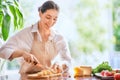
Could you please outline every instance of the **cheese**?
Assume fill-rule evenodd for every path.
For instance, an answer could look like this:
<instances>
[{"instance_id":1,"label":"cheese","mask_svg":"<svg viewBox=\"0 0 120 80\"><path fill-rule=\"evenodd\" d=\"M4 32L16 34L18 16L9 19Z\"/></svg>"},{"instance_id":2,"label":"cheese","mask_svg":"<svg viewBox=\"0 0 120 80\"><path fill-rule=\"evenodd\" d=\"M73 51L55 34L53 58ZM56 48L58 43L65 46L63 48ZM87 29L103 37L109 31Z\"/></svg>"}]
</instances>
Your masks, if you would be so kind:
<instances>
[{"instance_id":1,"label":"cheese","mask_svg":"<svg viewBox=\"0 0 120 80\"><path fill-rule=\"evenodd\" d=\"M83 71L83 75L86 76L90 76L92 72L92 67L90 66L80 66L80 67Z\"/></svg>"},{"instance_id":2,"label":"cheese","mask_svg":"<svg viewBox=\"0 0 120 80\"><path fill-rule=\"evenodd\" d=\"M79 67L75 67L74 70L74 77L79 77L83 76L83 70Z\"/></svg>"}]
</instances>

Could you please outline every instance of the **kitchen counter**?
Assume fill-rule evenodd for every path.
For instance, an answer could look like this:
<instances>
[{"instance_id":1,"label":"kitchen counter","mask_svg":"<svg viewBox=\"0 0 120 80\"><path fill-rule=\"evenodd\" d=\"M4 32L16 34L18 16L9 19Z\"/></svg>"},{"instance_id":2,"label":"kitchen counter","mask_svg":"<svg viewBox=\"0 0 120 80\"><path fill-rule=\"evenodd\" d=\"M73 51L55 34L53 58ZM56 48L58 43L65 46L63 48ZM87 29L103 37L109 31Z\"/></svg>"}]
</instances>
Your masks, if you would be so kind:
<instances>
[{"instance_id":1,"label":"kitchen counter","mask_svg":"<svg viewBox=\"0 0 120 80\"><path fill-rule=\"evenodd\" d=\"M70 77L57 77L46 79L27 79L30 80L109 80L107 79L103 79L93 76L89 76L85 77L75 77L77 78L72 77L68 78ZM19 75L18 70L13 70L11 71L7 71L7 79L4 79L0 78L0 80L19 80L20 78L20 73ZM115 80L113 79L108 79L111 80Z\"/></svg>"},{"instance_id":2,"label":"kitchen counter","mask_svg":"<svg viewBox=\"0 0 120 80\"><path fill-rule=\"evenodd\" d=\"M74 78L62 77L57 77L46 79L27 79L30 80L101 80L101 79L96 77L90 76L92 77L78 77Z\"/></svg>"}]
</instances>

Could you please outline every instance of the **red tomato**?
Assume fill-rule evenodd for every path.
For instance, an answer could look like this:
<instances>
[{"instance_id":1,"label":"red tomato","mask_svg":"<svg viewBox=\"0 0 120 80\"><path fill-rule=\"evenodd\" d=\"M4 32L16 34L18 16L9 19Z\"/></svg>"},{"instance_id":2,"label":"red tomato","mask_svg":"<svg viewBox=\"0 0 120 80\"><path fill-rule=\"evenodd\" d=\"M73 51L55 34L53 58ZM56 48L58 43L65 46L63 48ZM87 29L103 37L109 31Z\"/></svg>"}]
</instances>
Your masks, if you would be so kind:
<instances>
[{"instance_id":1,"label":"red tomato","mask_svg":"<svg viewBox=\"0 0 120 80\"><path fill-rule=\"evenodd\" d=\"M106 71L104 74L104 76L113 76L115 74L109 71Z\"/></svg>"},{"instance_id":2,"label":"red tomato","mask_svg":"<svg viewBox=\"0 0 120 80\"><path fill-rule=\"evenodd\" d=\"M115 73L114 75L114 79L116 80L120 80L120 73Z\"/></svg>"},{"instance_id":3,"label":"red tomato","mask_svg":"<svg viewBox=\"0 0 120 80\"><path fill-rule=\"evenodd\" d=\"M102 70L100 74L103 76L104 76L105 70L103 70L103 72Z\"/></svg>"},{"instance_id":4,"label":"red tomato","mask_svg":"<svg viewBox=\"0 0 120 80\"><path fill-rule=\"evenodd\" d=\"M113 76L115 74L107 70L103 70L101 73L102 76Z\"/></svg>"}]
</instances>

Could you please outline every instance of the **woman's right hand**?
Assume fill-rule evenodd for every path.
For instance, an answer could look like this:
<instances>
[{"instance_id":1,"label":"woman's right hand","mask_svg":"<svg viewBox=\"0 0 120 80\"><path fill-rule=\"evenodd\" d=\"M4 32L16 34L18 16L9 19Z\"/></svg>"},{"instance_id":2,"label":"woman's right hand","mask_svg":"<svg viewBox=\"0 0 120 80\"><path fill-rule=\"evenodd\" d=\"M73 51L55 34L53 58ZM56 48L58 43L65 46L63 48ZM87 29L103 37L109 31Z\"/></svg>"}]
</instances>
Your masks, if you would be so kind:
<instances>
[{"instance_id":1,"label":"woman's right hand","mask_svg":"<svg viewBox=\"0 0 120 80\"><path fill-rule=\"evenodd\" d=\"M39 62L36 57L32 54L25 52L24 52L22 56L26 62L31 63L35 65L39 63Z\"/></svg>"},{"instance_id":2,"label":"woman's right hand","mask_svg":"<svg viewBox=\"0 0 120 80\"><path fill-rule=\"evenodd\" d=\"M24 57L25 62L24 62L22 67L20 71L22 72L20 73L34 73L39 72L44 69L43 65L41 64L40 63L37 59L33 54L27 52L23 52L22 55L23 59Z\"/></svg>"}]
</instances>

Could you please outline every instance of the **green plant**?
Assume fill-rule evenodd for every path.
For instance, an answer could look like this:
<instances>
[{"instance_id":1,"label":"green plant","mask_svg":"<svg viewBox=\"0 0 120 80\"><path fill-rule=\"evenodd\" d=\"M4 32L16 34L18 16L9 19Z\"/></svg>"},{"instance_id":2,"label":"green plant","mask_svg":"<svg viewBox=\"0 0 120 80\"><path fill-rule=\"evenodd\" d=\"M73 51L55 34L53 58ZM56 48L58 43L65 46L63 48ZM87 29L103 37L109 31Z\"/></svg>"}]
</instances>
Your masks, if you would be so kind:
<instances>
[{"instance_id":1,"label":"green plant","mask_svg":"<svg viewBox=\"0 0 120 80\"><path fill-rule=\"evenodd\" d=\"M113 0L112 14L114 15L112 15L113 19L112 17L113 21L113 34L114 44L113 42L114 46L114 50L116 51L120 51L120 23L119 19L120 15L120 9L119 11L120 5L120 1L118 0Z\"/></svg>"},{"instance_id":2,"label":"green plant","mask_svg":"<svg viewBox=\"0 0 120 80\"><path fill-rule=\"evenodd\" d=\"M18 2L16 1L18 0L0 0L0 25L1 33L0 33L2 38L4 39L2 40L7 40L7 39L9 35L10 30L13 29L14 29L14 31L17 29L19 29L23 27L23 15L21 11L20 12L20 7Z\"/></svg>"},{"instance_id":3,"label":"green plant","mask_svg":"<svg viewBox=\"0 0 120 80\"><path fill-rule=\"evenodd\" d=\"M18 0L0 0L0 38L5 41L6 41L9 36L10 31L12 31L13 29L13 31L23 28L23 23L24 25L23 21L24 23L23 19L24 19L22 11L20 10L20 6L18 2L16 1ZM1 74L5 61L6 63L6 60L0 59L0 72Z\"/></svg>"},{"instance_id":4,"label":"green plant","mask_svg":"<svg viewBox=\"0 0 120 80\"><path fill-rule=\"evenodd\" d=\"M106 60L105 62L103 62L96 67L97 68L92 69L92 73L95 74L95 73L99 73L103 70L107 70L112 71L112 68Z\"/></svg>"}]
</instances>

